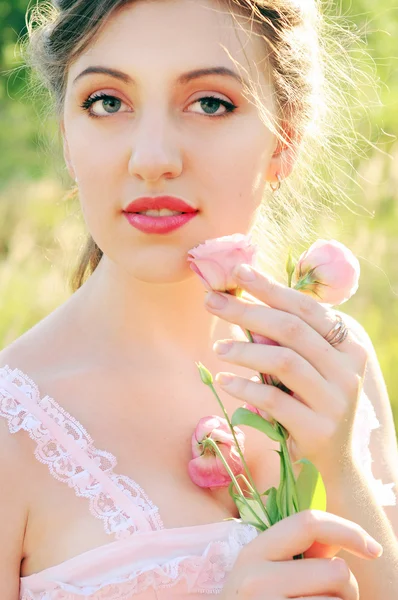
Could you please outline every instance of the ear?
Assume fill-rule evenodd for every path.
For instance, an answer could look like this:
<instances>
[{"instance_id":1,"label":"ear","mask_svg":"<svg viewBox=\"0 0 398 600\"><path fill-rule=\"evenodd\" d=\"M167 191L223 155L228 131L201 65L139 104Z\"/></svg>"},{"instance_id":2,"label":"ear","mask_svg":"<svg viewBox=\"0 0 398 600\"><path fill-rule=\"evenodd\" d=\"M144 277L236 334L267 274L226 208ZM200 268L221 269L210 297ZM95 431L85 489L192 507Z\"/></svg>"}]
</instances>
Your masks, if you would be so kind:
<instances>
[{"instance_id":1,"label":"ear","mask_svg":"<svg viewBox=\"0 0 398 600\"><path fill-rule=\"evenodd\" d=\"M276 139L275 148L268 166L265 179L270 183L278 183L278 175L280 180L287 178L291 173L296 162L300 143L298 136L293 134L286 126L283 135L284 139Z\"/></svg>"},{"instance_id":2,"label":"ear","mask_svg":"<svg viewBox=\"0 0 398 600\"><path fill-rule=\"evenodd\" d=\"M67 141L64 123L65 122L61 121L60 128L63 141L63 152L68 171L72 179L74 180L76 179L76 175L71 160L69 146Z\"/></svg>"}]
</instances>

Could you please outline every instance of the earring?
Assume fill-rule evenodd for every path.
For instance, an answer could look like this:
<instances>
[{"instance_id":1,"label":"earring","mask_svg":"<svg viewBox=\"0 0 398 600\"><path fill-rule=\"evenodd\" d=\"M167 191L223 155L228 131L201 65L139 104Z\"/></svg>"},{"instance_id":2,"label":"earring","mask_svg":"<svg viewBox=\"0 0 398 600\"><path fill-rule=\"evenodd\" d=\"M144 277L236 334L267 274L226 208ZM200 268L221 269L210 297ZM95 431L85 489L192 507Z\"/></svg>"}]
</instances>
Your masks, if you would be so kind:
<instances>
[{"instance_id":1,"label":"earring","mask_svg":"<svg viewBox=\"0 0 398 600\"><path fill-rule=\"evenodd\" d=\"M272 182L269 183L271 189L274 194L276 194L279 190L281 186L282 180L279 173L277 173L276 176L278 181L276 184Z\"/></svg>"}]
</instances>

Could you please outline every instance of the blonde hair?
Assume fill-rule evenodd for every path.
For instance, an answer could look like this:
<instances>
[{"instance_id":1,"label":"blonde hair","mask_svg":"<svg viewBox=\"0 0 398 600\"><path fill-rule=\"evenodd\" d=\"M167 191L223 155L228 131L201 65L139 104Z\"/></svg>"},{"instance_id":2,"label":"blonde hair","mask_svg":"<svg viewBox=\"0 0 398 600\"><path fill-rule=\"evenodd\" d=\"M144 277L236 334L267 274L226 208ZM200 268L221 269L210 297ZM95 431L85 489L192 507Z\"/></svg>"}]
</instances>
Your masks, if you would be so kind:
<instances>
[{"instance_id":1,"label":"blonde hair","mask_svg":"<svg viewBox=\"0 0 398 600\"><path fill-rule=\"evenodd\" d=\"M264 121L278 137L280 149L301 143L293 174L285 181L277 195L267 192L257 213L250 232L259 249L259 263L275 274L279 272L288 246L293 246L311 235L317 215L327 210L333 216L333 206L337 203L349 204L350 200L345 189L355 137L355 130L349 105L355 98L355 71L349 49L356 38L347 27L343 27L335 20L322 14L319 0L221 0L229 8L232 16L247 17L249 23L254 24L253 33L262 37L267 50L268 65L274 86L278 117L272 121L252 86L246 91L257 105ZM62 114L68 67L93 41L106 23L107 18L118 9L139 0L57 0L56 5L38 4L28 15L28 37L26 47L26 62L38 77L39 84L49 91L54 100L57 116ZM93 272L102 258L102 251L89 235L77 267L71 278L71 291L76 291ZM242 22L236 19L237 27Z\"/></svg>"}]
</instances>

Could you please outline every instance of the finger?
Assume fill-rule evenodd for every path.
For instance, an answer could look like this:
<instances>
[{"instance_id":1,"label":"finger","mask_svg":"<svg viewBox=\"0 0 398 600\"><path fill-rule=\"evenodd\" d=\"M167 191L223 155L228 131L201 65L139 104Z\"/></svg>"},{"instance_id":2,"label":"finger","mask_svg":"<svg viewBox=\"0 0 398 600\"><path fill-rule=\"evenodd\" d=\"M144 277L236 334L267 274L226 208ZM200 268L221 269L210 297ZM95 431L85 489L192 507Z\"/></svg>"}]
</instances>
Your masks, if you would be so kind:
<instances>
[{"instance_id":1,"label":"finger","mask_svg":"<svg viewBox=\"0 0 398 600\"><path fill-rule=\"evenodd\" d=\"M206 305L212 312L220 315L224 319L245 329L270 338L282 346L294 350L310 363L327 379L333 377L336 370L342 366L342 358L341 353L335 351L334 347L329 343L314 329L298 316L256 303L250 303L240 298L233 297L229 294L220 294L221 297L226 298L226 303L222 309L211 308L207 303L211 298L206 299ZM329 318L329 330L333 327L335 316Z\"/></svg>"},{"instance_id":2,"label":"finger","mask_svg":"<svg viewBox=\"0 0 398 600\"><path fill-rule=\"evenodd\" d=\"M357 524L332 514L314 510L306 510L286 518L261 533L242 550L242 561L250 560L254 557L272 561L278 561L291 560L295 556L310 550L313 544L316 543L331 547L334 556L343 549L361 558L374 559L382 554L382 546Z\"/></svg>"},{"instance_id":3,"label":"finger","mask_svg":"<svg viewBox=\"0 0 398 600\"><path fill-rule=\"evenodd\" d=\"M276 376L286 386L300 397L305 404L317 412L333 415L336 410L341 408L338 396L338 390L323 378L317 370L298 354L287 348L229 340L218 340L213 347L223 360L229 363L241 365L258 372Z\"/></svg>"},{"instance_id":4,"label":"finger","mask_svg":"<svg viewBox=\"0 0 398 600\"><path fill-rule=\"evenodd\" d=\"M322 337L326 336L333 325L335 320L332 309L318 301L309 295L283 285L265 275L253 267L249 267L249 270L255 277L250 281L242 279L238 274L238 272L234 272L234 276L241 287L248 291L252 295L271 307L279 309L295 315L299 317L319 333ZM349 352L351 342L356 339L350 332L345 341L340 344L336 347L337 351Z\"/></svg>"},{"instance_id":5,"label":"finger","mask_svg":"<svg viewBox=\"0 0 398 600\"><path fill-rule=\"evenodd\" d=\"M323 596L302 596L293 598L292 600L346 600L342 598L334 596L327 596L321 595Z\"/></svg>"},{"instance_id":6,"label":"finger","mask_svg":"<svg viewBox=\"0 0 398 600\"><path fill-rule=\"evenodd\" d=\"M302 435L300 432L314 431L319 432L321 428L320 417L312 410L307 406L275 386L252 381L236 376L231 373L220 373L216 375L216 380L230 395L263 411L280 423L287 429L295 440L299 440ZM228 384L220 384L223 375L232 376L232 381Z\"/></svg>"},{"instance_id":7,"label":"finger","mask_svg":"<svg viewBox=\"0 0 398 600\"><path fill-rule=\"evenodd\" d=\"M269 562L266 568L259 563L253 565L252 580L253 587L257 585L260 590L261 579L270 586L270 578L277 592L283 592L284 597L288 598L312 595L320 595L339 596L347 600L358 600L358 584L347 564L342 558L337 557L330 559L309 559L285 562Z\"/></svg>"}]
</instances>

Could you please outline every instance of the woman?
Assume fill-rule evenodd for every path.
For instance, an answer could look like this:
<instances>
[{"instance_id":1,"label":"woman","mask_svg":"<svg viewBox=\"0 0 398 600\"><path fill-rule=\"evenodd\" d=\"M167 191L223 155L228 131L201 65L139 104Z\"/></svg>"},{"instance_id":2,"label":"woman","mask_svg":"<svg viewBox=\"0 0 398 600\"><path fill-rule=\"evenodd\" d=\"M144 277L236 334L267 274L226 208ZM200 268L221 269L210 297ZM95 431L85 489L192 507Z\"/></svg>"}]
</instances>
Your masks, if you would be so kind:
<instances>
[{"instance_id":1,"label":"woman","mask_svg":"<svg viewBox=\"0 0 398 600\"><path fill-rule=\"evenodd\" d=\"M398 516L392 485L396 478L397 456L391 414L378 363L367 335L355 321L344 317L350 331L346 340L334 346L326 340L336 315L313 300L269 280L257 270L254 282L241 283L250 294L270 307L252 313L245 300L230 298L225 308L216 307L209 294L204 306L201 284L188 267L187 251L207 239L250 230L273 203L266 186L278 187L299 164L313 142L313 126L320 117L322 69L316 42L317 13L315 3L284 0L275 3L177 0L169 1L63 0L31 34L30 57L55 97L69 173L77 183L83 212L91 237L75 278L75 292L65 303L1 353L1 475L5 491L1 496L0 597L4 600L106 598L186 598L220 593L222 598L353 598L394 600L397 596ZM198 489L189 478L190 438L199 418L217 412L212 395L205 392L194 363L199 360L215 373L232 364L237 380L221 394L229 415L246 400L287 424L296 448L315 454L328 492L328 514L307 511L289 518L260 535L250 526L227 518L240 516L227 491ZM246 458L259 488L278 484L278 463L274 444L252 430L247 433ZM383 435L372 440L374 478L354 456L350 444L361 383L377 414L364 403L364 436L380 423ZM264 349L236 341L228 355L213 352L214 342L232 337L232 327L249 322L251 329L272 337L283 346ZM245 381L260 368L279 377L304 400L300 403L283 393L275 397L268 386ZM171 222L159 208L186 214ZM293 556L306 551L306 560L292 561Z\"/></svg>"}]
</instances>

